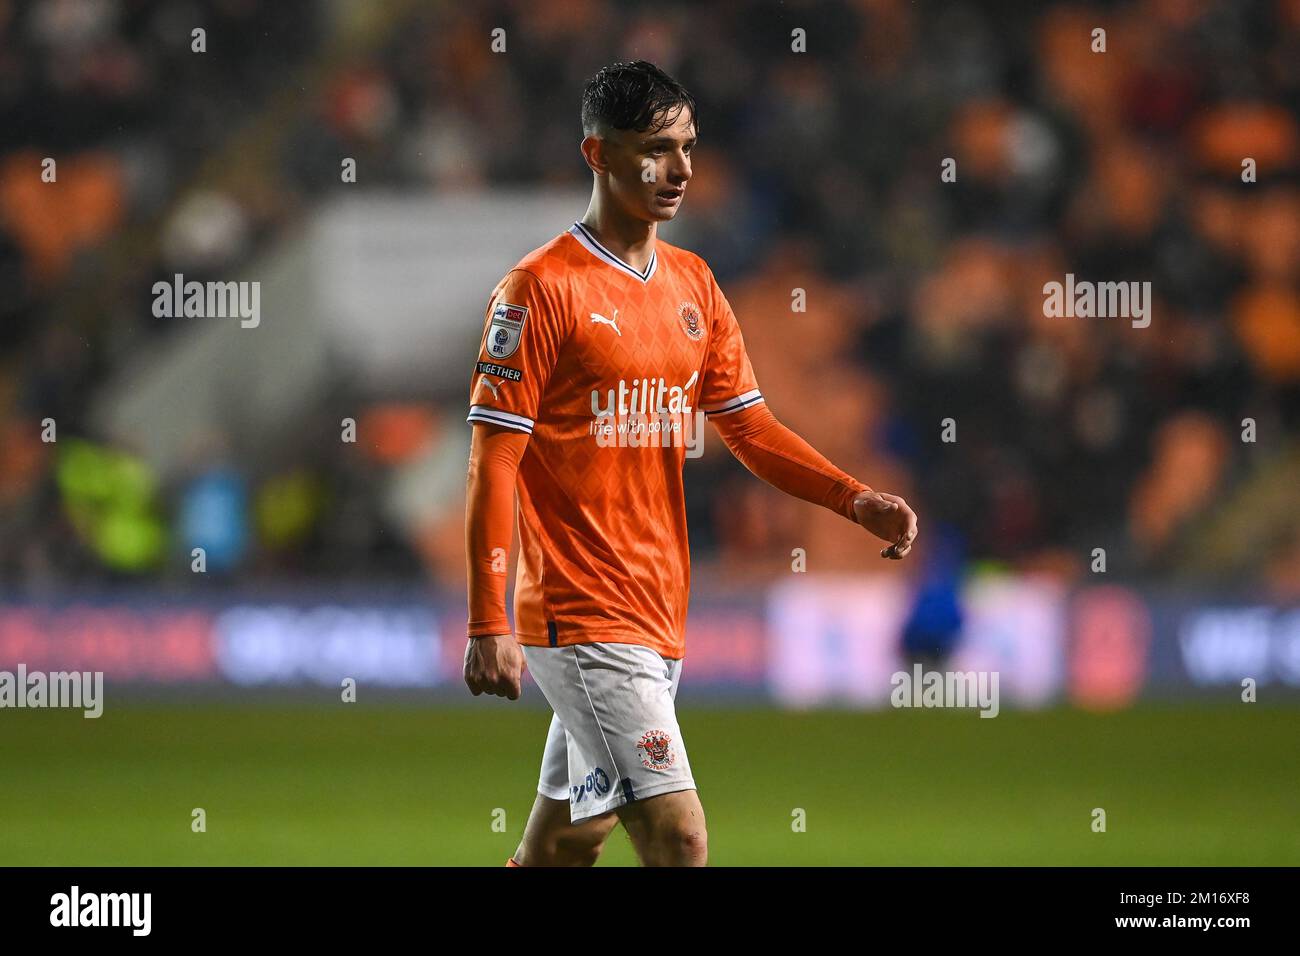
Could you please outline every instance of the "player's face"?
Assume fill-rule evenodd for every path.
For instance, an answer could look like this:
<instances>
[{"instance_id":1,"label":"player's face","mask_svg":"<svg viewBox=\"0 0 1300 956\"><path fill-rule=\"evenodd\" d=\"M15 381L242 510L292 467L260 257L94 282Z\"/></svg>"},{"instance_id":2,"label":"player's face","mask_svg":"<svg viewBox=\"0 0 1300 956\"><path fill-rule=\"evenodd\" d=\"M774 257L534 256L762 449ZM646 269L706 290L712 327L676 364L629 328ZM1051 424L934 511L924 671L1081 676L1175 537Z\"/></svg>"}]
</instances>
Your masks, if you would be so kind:
<instances>
[{"instance_id":1,"label":"player's face","mask_svg":"<svg viewBox=\"0 0 1300 956\"><path fill-rule=\"evenodd\" d=\"M655 132L616 131L608 153L610 191L621 207L632 217L646 221L668 221L674 218L684 198L685 188L692 174L690 157L696 141L692 115L689 109L682 108L672 123Z\"/></svg>"}]
</instances>

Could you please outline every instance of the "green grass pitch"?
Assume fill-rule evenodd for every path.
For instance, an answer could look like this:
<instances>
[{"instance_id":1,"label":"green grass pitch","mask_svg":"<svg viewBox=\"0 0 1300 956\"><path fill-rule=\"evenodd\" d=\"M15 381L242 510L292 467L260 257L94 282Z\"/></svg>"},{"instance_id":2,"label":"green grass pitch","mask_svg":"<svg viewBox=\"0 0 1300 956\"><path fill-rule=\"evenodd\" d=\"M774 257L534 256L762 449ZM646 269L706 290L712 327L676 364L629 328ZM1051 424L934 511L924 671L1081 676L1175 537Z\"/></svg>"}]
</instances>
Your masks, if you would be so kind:
<instances>
[{"instance_id":1,"label":"green grass pitch","mask_svg":"<svg viewBox=\"0 0 1300 956\"><path fill-rule=\"evenodd\" d=\"M808 712L683 709L680 717L709 826L711 863L715 864L1300 865L1300 710L1238 704L1145 708L1104 715L1062 709L979 718L973 711ZM0 711L0 865L501 865L515 848L532 800L549 712L494 701L453 708L336 704L331 707L152 704L120 705L94 721L68 711ZM625 836L616 829L600 865L629 865L635 861ZM205 809L207 832L191 832L192 809ZM1092 811L1106 811L1106 833L1092 832ZM806 831L793 830L796 808L805 811Z\"/></svg>"}]
</instances>

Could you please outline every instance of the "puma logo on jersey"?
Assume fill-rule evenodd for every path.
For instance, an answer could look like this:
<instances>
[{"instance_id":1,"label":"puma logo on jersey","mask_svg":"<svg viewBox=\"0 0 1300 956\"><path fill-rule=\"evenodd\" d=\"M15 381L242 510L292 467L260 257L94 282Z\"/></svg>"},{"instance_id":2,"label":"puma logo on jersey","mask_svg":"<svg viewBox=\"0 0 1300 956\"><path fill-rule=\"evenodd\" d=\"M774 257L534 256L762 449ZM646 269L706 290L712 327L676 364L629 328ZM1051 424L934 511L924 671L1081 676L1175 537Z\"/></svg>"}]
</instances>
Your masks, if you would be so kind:
<instances>
[{"instance_id":1,"label":"puma logo on jersey","mask_svg":"<svg viewBox=\"0 0 1300 956\"><path fill-rule=\"evenodd\" d=\"M592 312L589 317L593 323L607 324L614 328L615 332L621 337L621 332L617 325L618 314L619 310L615 308L613 320L600 314Z\"/></svg>"},{"instance_id":2,"label":"puma logo on jersey","mask_svg":"<svg viewBox=\"0 0 1300 956\"><path fill-rule=\"evenodd\" d=\"M495 399L500 399L499 391L499 387L504 384L504 379L495 384L493 384L485 375L480 378L480 382L488 387L491 391Z\"/></svg>"}]
</instances>

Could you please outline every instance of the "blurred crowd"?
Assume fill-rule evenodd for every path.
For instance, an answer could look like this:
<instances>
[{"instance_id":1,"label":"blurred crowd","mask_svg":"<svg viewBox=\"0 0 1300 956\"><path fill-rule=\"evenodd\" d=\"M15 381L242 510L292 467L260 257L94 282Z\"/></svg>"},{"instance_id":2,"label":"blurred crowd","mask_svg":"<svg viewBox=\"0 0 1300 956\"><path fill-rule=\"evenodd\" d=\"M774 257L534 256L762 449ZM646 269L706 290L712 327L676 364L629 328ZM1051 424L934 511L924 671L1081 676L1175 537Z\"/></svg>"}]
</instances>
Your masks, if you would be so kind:
<instances>
[{"instance_id":1,"label":"blurred crowd","mask_svg":"<svg viewBox=\"0 0 1300 956\"><path fill-rule=\"evenodd\" d=\"M441 511L414 528L377 502L374 490L402 453L349 459L345 447L263 467L206 442L191 475L150 477L147 465L83 425L93 387L143 337L165 335L140 306L142 283L179 265L198 275L252 255L338 184L339 156L356 156L369 185L427 191L584 185L590 178L578 155L578 93L589 74L614 59L649 58L682 81L701 103L700 138L684 211L670 238L706 257L738 315L759 381L774 413L836 463L876 487L907 496L950 557L1072 576L1087 574L1102 547L1110 574L1162 577L1185 571L1190 551L1223 546L1223 578L1300 596L1300 512L1287 497L1249 495L1253 477L1286 467L1300 418L1300 1L1160 0L1126 4L928 3L886 0L629 4L610 0L516 0L472 4L379 4L392 20L364 52L321 42L324 4L54 0L17 5L0 0L0 431L0 563L7 580L175 576L177 542L221 538L219 567L230 576L387 574L459 587L463 570L463 502L450 482ZM693 552L699 572L746 582L789 571L792 547L806 549L809 571L873 569L871 549L838 518L766 488L706 438L706 457L686 465ZM1152 283L1152 320L1045 317L1043 285L1076 280ZM432 422L463 409L468 376L372 409L403 449L451 439ZM204 172L203 163L260 119L266 128L243 175ZM1204 535L1215 513L1232 507L1269 533L1237 548ZM43 189L39 160L55 153L70 187ZM206 22L218 51L192 57L189 23ZM92 309L78 309L67 292L106 274ZM104 267L105 252L137 236L139 255ZM40 421L58 419L60 443L40 442Z\"/></svg>"}]
</instances>

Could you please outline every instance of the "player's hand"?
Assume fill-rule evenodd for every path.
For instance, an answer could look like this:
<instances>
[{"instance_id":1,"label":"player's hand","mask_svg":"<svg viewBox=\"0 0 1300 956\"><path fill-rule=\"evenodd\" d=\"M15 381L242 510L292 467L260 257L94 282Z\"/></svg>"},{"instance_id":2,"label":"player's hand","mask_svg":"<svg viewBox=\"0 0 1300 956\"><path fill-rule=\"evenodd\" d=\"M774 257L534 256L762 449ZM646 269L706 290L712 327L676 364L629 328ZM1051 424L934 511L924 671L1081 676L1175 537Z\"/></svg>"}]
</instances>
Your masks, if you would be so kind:
<instances>
[{"instance_id":1,"label":"player's hand","mask_svg":"<svg viewBox=\"0 0 1300 956\"><path fill-rule=\"evenodd\" d=\"M511 633L499 635L468 638L464 664L464 680L475 697L485 693L517 700L521 693L521 683L525 662L521 647Z\"/></svg>"},{"instance_id":2,"label":"player's hand","mask_svg":"<svg viewBox=\"0 0 1300 956\"><path fill-rule=\"evenodd\" d=\"M855 515L858 522L878 537L890 543L881 552L881 557L898 561L907 555L918 532L916 515L901 496L867 490L858 494L853 501Z\"/></svg>"}]
</instances>

